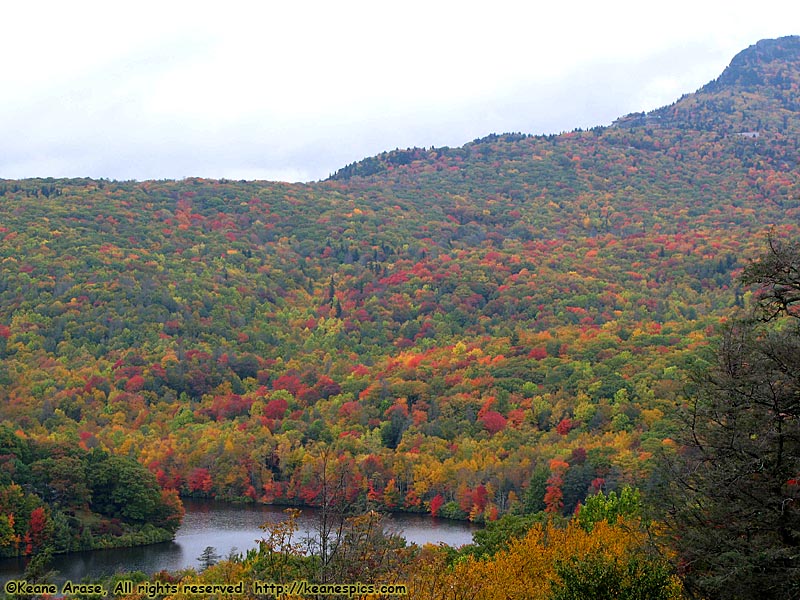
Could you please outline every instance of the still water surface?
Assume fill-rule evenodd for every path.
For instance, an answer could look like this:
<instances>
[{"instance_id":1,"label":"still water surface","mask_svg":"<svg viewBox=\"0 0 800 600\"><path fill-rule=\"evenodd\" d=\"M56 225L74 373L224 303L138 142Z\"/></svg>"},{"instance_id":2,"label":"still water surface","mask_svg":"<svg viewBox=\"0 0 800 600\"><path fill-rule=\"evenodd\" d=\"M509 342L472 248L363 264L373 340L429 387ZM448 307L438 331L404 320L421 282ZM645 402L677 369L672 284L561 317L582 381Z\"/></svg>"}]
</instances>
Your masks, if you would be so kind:
<instances>
[{"instance_id":1,"label":"still water surface","mask_svg":"<svg viewBox=\"0 0 800 600\"><path fill-rule=\"evenodd\" d=\"M58 571L57 582L68 580L77 582L86 577L97 577L117 572L140 571L150 574L163 570L174 571L199 565L198 558L206 547L211 546L223 557L234 551L243 553L257 545L256 540L265 536L259 526L266 522L277 522L285 518L282 507L258 505L236 505L207 501L185 500L186 515L174 541L139 547L74 553L55 556L53 568ZM444 543L456 547L471 542L473 532L479 528L468 523L431 518L427 515L395 514L387 518L389 528L396 530L410 543ZM25 564L15 559L0 559L0 582L20 578ZM303 511L299 524L298 540L313 530L315 511L307 509Z\"/></svg>"}]
</instances>

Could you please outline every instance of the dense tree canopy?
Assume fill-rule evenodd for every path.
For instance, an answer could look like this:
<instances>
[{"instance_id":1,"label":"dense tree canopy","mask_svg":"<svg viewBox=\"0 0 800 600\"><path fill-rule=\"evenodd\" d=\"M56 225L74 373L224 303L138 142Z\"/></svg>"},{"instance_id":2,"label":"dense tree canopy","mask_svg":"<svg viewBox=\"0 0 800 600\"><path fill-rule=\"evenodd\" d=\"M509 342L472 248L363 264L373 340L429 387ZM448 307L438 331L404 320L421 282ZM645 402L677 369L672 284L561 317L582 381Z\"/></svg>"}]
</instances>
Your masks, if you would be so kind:
<instances>
[{"instance_id":1,"label":"dense tree canopy","mask_svg":"<svg viewBox=\"0 0 800 600\"><path fill-rule=\"evenodd\" d=\"M60 552L164 541L172 538L183 517L183 508L175 490L161 490L154 475L136 461L96 449L90 452L62 442L39 441L30 439L21 432L0 424L0 458L4 468L0 473L0 556L30 555L45 552Z\"/></svg>"},{"instance_id":2,"label":"dense tree canopy","mask_svg":"<svg viewBox=\"0 0 800 600\"><path fill-rule=\"evenodd\" d=\"M351 475L342 485L354 506L416 511L486 523L508 514L543 511L554 518L572 514L588 495L636 486L650 488L655 454L674 448L680 427L673 408L686 402L686 376L702 356L720 320L754 299L738 277L771 229L776 245L797 237L800 208L798 88L798 40L775 40L776 50L733 63L727 76L661 110L622 118L612 126L554 136L492 135L460 147L389 152L345 169L328 181L305 184L208 180L125 182L83 179L0 180L0 421L4 424L0 500L14 509L14 523L0 515L0 537L6 545L30 533L31 547L47 535L68 539L77 530L84 546L157 522L175 523L178 494L294 505L319 504L328 464ZM770 323L757 335L734 328L743 349L788 351L782 331ZM778 310L794 314L794 300L776 283L761 301L768 319ZM778 369L768 356L738 357L738 371ZM133 461L144 467L163 490L159 505L151 476L131 480ZM792 418L780 417L771 425L791 429Z\"/></svg>"},{"instance_id":3,"label":"dense tree canopy","mask_svg":"<svg viewBox=\"0 0 800 600\"><path fill-rule=\"evenodd\" d=\"M800 245L771 241L769 253L746 269L745 281L760 284L754 295L761 320L743 319L731 323L724 332L716 359L698 381L698 386L686 412L686 433L679 438L684 447L667 473L670 483L668 520L687 581L691 588L710 598L800 598L800 328L794 307L800 296Z\"/></svg>"}]
</instances>

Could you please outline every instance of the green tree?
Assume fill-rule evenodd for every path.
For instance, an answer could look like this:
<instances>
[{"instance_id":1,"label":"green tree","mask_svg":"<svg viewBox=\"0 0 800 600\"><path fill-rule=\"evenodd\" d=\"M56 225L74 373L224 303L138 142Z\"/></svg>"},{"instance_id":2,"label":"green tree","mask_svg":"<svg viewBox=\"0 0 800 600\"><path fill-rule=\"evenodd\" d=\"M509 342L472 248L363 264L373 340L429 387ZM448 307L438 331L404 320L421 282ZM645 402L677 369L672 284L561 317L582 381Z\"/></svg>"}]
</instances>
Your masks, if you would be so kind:
<instances>
[{"instance_id":1,"label":"green tree","mask_svg":"<svg viewBox=\"0 0 800 600\"><path fill-rule=\"evenodd\" d=\"M550 475L549 471L545 466L540 466L533 472L523 497L523 504L525 513L529 514L543 511L545 507L544 498L547 488L547 481Z\"/></svg>"},{"instance_id":2,"label":"green tree","mask_svg":"<svg viewBox=\"0 0 800 600\"><path fill-rule=\"evenodd\" d=\"M91 507L102 514L137 522L144 522L157 515L161 505L161 495L155 476L133 460L118 456L109 457L102 452L93 452L88 467L88 478L91 489Z\"/></svg>"},{"instance_id":3,"label":"green tree","mask_svg":"<svg viewBox=\"0 0 800 600\"><path fill-rule=\"evenodd\" d=\"M591 531L595 523L602 521L606 521L611 524L615 523L620 516L628 519L641 517L642 509L641 495L638 489L625 486L620 491L619 495L613 490L607 495L601 491L594 495L587 497L584 504L580 505L576 518L578 522L584 530Z\"/></svg>"},{"instance_id":4,"label":"green tree","mask_svg":"<svg viewBox=\"0 0 800 600\"><path fill-rule=\"evenodd\" d=\"M496 521L489 521L483 529L476 531L473 535L473 543L465 546L460 550L460 555L471 555L479 558L492 556L499 551L507 549L511 540L523 538L534 524L546 522L546 514L541 511L535 514L517 515L505 515Z\"/></svg>"},{"instance_id":5,"label":"green tree","mask_svg":"<svg viewBox=\"0 0 800 600\"><path fill-rule=\"evenodd\" d=\"M716 360L699 378L684 416L686 425L678 454L668 461L665 517L672 544L677 551L688 590L708 598L800 598L800 321L797 310L800 299L800 245L792 244L781 245L771 240L768 254L745 269L744 283L756 283L756 318L737 320L726 329L719 344Z\"/></svg>"},{"instance_id":6,"label":"green tree","mask_svg":"<svg viewBox=\"0 0 800 600\"><path fill-rule=\"evenodd\" d=\"M608 556L600 553L583 557L574 557L570 560L558 562L555 570L561 581L553 585L552 600L667 600L677 597L679 592L672 579L671 570L665 562L634 555L624 558Z\"/></svg>"},{"instance_id":7,"label":"green tree","mask_svg":"<svg viewBox=\"0 0 800 600\"><path fill-rule=\"evenodd\" d=\"M36 461L30 465L30 469L32 482L39 495L46 501L61 506L84 506L90 501L91 495L86 483L84 463L76 456L57 456Z\"/></svg>"},{"instance_id":8,"label":"green tree","mask_svg":"<svg viewBox=\"0 0 800 600\"><path fill-rule=\"evenodd\" d=\"M199 558L197 559L201 566L201 570L205 570L219 562L221 555L218 554L215 548L211 546L207 546L201 554Z\"/></svg>"}]
</instances>

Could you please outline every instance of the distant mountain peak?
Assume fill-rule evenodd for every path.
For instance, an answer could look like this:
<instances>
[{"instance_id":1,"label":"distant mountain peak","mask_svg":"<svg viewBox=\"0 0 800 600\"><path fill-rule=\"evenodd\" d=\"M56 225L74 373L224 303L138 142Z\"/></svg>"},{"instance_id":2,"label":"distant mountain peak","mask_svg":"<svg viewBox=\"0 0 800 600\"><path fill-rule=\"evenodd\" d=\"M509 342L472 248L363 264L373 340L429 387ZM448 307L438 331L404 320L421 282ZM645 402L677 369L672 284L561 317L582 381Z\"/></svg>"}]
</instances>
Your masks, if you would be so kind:
<instances>
[{"instance_id":1,"label":"distant mountain peak","mask_svg":"<svg viewBox=\"0 0 800 600\"><path fill-rule=\"evenodd\" d=\"M632 113L615 121L613 125L623 127L656 126L709 131L739 135L756 133L768 130L786 133L797 131L800 121L796 118L800 112L800 95L796 92L800 84L800 36L793 35L774 39L764 39L738 53L718 78L701 87L697 92L685 95L674 103L646 113Z\"/></svg>"},{"instance_id":2,"label":"distant mountain peak","mask_svg":"<svg viewBox=\"0 0 800 600\"><path fill-rule=\"evenodd\" d=\"M778 38L761 40L736 54L720 76L693 93L687 93L670 105L647 112L634 112L616 119L611 127L627 129L641 127L706 131L735 135L745 139L759 139L762 134L770 131L788 134L800 131L800 65L800 34ZM454 153L448 148L433 149L409 148L405 150L398 149L363 159L342 168L330 176L331 180L348 180L354 177L369 177L404 168L416 161L434 161L436 157ZM520 134L491 134L454 151L469 153L479 146L502 142L513 143L526 141L531 136Z\"/></svg>"},{"instance_id":3,"label":"distant mountain peak","mask_svg":"<svg viewBox=\"0 0 800 600\"><path fill-rule=\"evenodd\" d=\"M778 64L782 66L793 63L800 64L800 36L794 35L773 39L764 39L738 53L719 77L702 88L705 91L713 92L726 87L736 87L750 90L760 86L770 86L783 87L787 82L782 73L782 68L772 69L769 65Z\"/></svg>"}]
</instances>

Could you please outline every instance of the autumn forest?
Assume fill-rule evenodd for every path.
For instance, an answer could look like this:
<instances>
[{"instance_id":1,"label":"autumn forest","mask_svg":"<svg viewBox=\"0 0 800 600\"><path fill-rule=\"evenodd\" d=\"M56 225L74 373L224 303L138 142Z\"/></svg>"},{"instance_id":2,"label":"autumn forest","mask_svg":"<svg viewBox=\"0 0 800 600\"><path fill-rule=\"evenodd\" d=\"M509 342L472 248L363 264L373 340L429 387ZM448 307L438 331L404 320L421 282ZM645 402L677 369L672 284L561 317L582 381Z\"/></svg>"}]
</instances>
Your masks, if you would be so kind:
<instances>
[{"instance_id":1,"label":"autumn forest","mask_svg":"<svg viewBox=\"0 0 800 600\"><path fill-rule=\"evenodd\" d=\"M800 37L762 41L737 55L719 79L659 110L620 117L613 125L549 136L493 134L458 148L396 149L344 167L325 181L303 184L198 179L141 182L80 179L0 180L0 555L14 557L171 540L182 516L181 497L321 507L348 521L351 533L313 559L290 545L291 525L269 532L259 551L184 576L190 580L237 581L246 578L407 581L415 598L651 598L782 597L800 598L800 431L797 302L800 298ZM473 545L461 549L415 548L376 534L371 511L410 511L486 524ZM737 470L749 487L764 488L759 507L779 506L774 522L760 511L718 515L702 500L733 484L698 466L723 460L704 452L729 445L724 461L744 454L762 461L758 471ZM713 520L741 524L719 564L702 545ZM761 413L747 420L764 386L775 392ZM734 421L744 430L711 444ZM743 548L763 540L758 560ZM772 471L770 442L782 440ZM726 492L724 502L737 507L738 492ZM746 385L749 400L734 400Z\"/></svg>"}]
</instances>

